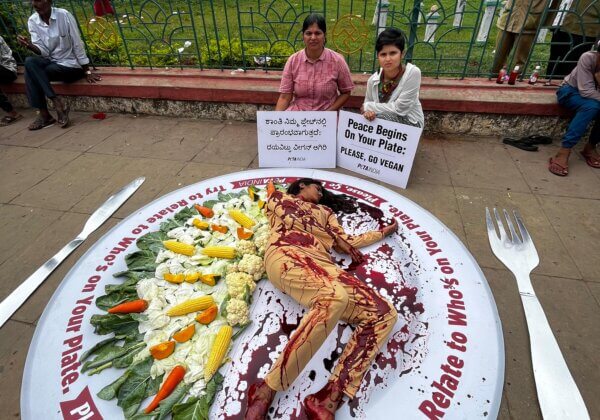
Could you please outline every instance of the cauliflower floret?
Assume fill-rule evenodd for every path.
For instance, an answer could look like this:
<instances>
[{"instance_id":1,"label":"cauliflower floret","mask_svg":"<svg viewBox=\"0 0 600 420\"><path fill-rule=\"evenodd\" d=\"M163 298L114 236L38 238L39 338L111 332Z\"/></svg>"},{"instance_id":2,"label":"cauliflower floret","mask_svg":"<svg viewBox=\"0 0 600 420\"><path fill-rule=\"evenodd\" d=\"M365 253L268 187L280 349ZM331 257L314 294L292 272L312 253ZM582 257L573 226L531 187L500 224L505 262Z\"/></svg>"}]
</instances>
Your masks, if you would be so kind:
<instances>
[{"instance_id":1,"label":"cauliflower floret","mask_svg":"<svg viewBox=\"0 0 600 420\"><path fill-rule=\"evenodd\" d=\"M246 240L240 240L236 245L236 249L238 254L240 255L251 254L255 255L257 252L257 250L253 242Z\"/></svg>"},{"instance_id":2,"label":"cauliflower floret","mask_svg":"<svg viewBox=\"0 0 600 420\"><path fill-rule=\"evenodd\" d=\"M234 263L227 266L226 271L227 274L239 272L238 264L236 263Z\"/></svg>"},{"instance_id":3,"label":"cauliflower floret","mask_svg":"<svg viewBox=\"0 0 600 420\"><path fill-rule=\"evenodd\" d=\"M264 263L262 257L256 256L258 255L245 254L242 259L238 264L239 271L247 273L253 276L253 278L256 282L262 278L265 271Z\"/></svg>"},{"instance_id":4,"label":"cauliflower floret","mask_svg":"<svg viewBox=\"0 0 600 420\"><path fill-rule=\"evenodd\" d=\"M265 250L270 234L269 230L269 226L265 224L258 228L254 234L254 244L258 250L258 255L264 255Z\"/></svg>"},{"instance_id":5,"label":"cauliflower floret","mask_svg":"<svg viewBox=\"0 0 600 420\"><path fill-rule=\"evenodd\" d=\"M251 292L253 292L256 286L256 285L251 275L246 273L240 272L234 272L236 273L231 273L226 276L226 282L227 288L229 293L232 298L241 298L245 293L247 288Z\"/></svg>"},{"instance_id":6,"label":"cauliflower floret","mask_svg":"<svg viewBox=\"0 0 600 420\"><path fill-rule=\"evenodd\" d=\"M248 306L245 301L235 298L231 298L227 303L226 309L227 313L227 322L232 326L239 325L243 325L249 322L249 310Z\"/></svg>"}]
</instances>

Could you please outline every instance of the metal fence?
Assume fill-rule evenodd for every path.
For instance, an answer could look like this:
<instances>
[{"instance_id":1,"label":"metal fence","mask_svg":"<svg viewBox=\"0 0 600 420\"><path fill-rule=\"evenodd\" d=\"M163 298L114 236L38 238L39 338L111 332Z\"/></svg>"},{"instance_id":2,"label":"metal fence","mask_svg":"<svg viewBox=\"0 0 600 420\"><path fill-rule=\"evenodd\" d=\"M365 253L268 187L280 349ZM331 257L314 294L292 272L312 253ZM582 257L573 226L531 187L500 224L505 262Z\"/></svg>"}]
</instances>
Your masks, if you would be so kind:
<instances>
[{"instance_id":1,"label":"metal fence","mask_svg":"<svg viewBox=\"0 0 600 420\"><path fill-rule=\"evenodd\" d=\"M54 6L69 9L76 17L90 56L96 66L206 68L281 69L290 54L302 48L301 24L310 12L323 13L327 22L327 46L343 54L354 72L373 72L377 66L374 44L378 33L387 27L396 27L405 31L408 41L406 58L421 68L423 75L437 77L493 77L503 64L510 70L518 63L524 78L539 64L540 75L555 78L568 73L582 53L590 49L600 34L600 0L509 0L504 7L496 0L269 0L54 0ZM33 12L28 0L0 0L0 29L21 64L28 53L16 44L16 34L27 35L27 19Z\"/></svg>"}]
</instances>

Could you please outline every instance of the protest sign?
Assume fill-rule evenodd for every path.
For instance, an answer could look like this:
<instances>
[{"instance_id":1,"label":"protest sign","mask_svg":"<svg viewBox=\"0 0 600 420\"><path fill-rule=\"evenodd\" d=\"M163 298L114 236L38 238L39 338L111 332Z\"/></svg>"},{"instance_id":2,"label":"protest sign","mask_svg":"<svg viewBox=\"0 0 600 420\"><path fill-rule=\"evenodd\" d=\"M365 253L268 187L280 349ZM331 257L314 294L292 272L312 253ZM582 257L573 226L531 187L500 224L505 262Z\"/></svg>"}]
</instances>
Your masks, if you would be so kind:
<instances>
[{"instance_id":1,"label":"protest sign","mask_svg":"<svg viewBox=\"0 0 600 420\"><path fill-rule=\"evenodd\" d=\"M406 188L422 129L420 128L380 119L376 119L371 122L359 114L341 111L339 116L337 146L337 162L339 166L403 188Z\"/></svg>"},{"instance_id":2,"label":"protest sign","mask_svg":"<svg viewBox=\"0 0 600 420\"><path fill-rule=\"evenodd\" d=\"M320 111L258 111L257 117L259 167L267 167L334 168L336 164L336 154L335 150L337 113Z\"/></svg>"}]
</instances>

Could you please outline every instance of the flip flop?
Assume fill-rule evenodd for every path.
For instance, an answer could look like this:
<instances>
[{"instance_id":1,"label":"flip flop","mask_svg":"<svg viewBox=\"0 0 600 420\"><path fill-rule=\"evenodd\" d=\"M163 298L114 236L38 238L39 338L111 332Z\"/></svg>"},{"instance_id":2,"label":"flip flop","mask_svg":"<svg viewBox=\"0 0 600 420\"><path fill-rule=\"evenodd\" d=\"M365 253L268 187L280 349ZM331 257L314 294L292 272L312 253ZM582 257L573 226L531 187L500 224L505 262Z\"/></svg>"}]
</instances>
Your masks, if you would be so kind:
<instances>
[{"instance_id":1,"label":"flip flop","mask_svg":"<svg viewBox=\"0 0 600 420\"><path fill-rule=\"evenodd\" d=\"M549 160L548 169L551 173L555 174L555 175L563 177L568 175L568 167L563 166L559 164L551 157Z\"/></svg>"},{"instance_id":2,"label":"flip flop","mask_svg":"<svg viewBox=\"0 0 600 420\"><path fill-rule=\"evenodd\" d=\"M56 122L57 121L53 118L48 119L50 120L44 120L42 117L38 116L28 127L29 130L32 131L38 130L49 127L55 124Z\"/></svg>"},{"instance_id":3,"label":"flip flop","mask_svg":"<svg viewBox=\"0 0 600 420\"><path fill-rule=\"evenodd\" d=\"M69 124L70 123L69 114L70 108L68 104L66 104L63 111L57 109L56 112L57 110L58 123L61 128L66 128Z\"/></svg>"},{"instance_id":4,"label":"flip flop","mask_svg":"<svg viewBox=\"0 0 600 420\"><path fill-rule=\"evenodd\" d=\"M600 160L596 158L589 154L585 154L582 152L581 151L581 156L583 157L587 164L589 166L593 168L600 168Z\"/></svg>"},{"instance_id":5,"label":"flip flop","mask_svg":"<svg viewBox=\"0 0 600 420\"><path fill-rule=\"evenodd\" d=\"M507 144L513 146L526 151L538 151L538 147L527 143L528 142L523 142L523 141L510 138L504 138L502 143Z\"/></svg>"},{"instance_id":6,"label":"flip flop","mask_svg":"<svg viewBox=\"0 0 600 420\"><path fill-rule=\"evenodd\" d=\"M3 126L7 126L23 118L23 115L19 114L15 117L8 115L4 117L0 120L0 126L5 127Z\"/></svg>"},{"instance_id":7,"label":"flip flop","mask_svg":"<svg viewBox=\"0 0 600 420\"><path fill-rule=\"evenodd\" d=\"M528 135L530 136L523 137L519 140L526 143L531 145L542 144L551 144L552 142L552 138L547 136L537 135Z\"/></svg>"}]
</instances>

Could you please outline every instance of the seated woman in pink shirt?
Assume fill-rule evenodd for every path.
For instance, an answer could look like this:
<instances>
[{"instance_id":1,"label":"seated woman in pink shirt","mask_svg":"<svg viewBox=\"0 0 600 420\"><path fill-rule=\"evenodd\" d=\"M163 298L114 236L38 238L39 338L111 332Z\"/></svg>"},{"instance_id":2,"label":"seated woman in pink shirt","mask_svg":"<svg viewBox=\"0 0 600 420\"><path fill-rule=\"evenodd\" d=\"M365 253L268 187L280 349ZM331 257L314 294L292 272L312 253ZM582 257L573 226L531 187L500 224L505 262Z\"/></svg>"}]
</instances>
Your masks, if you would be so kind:
<instances>
[{"instance_id":1,"label":"seated woman in pink shirt","mask_svg":"<svg viewBox=\"0 0 600 420\"><path fill-rule=\"evenodd\" d=\"M326 22L322 15L311 14L304 20L302 31L305 48L289 57L283 72L280 88L280 96L277 102L275 110L280 111L286 110L295 111L335 111L341 108L348 99L354 86L350 74L349 67L341 55L325 47L326 37Z\"/></svg>"}]
</instances>

